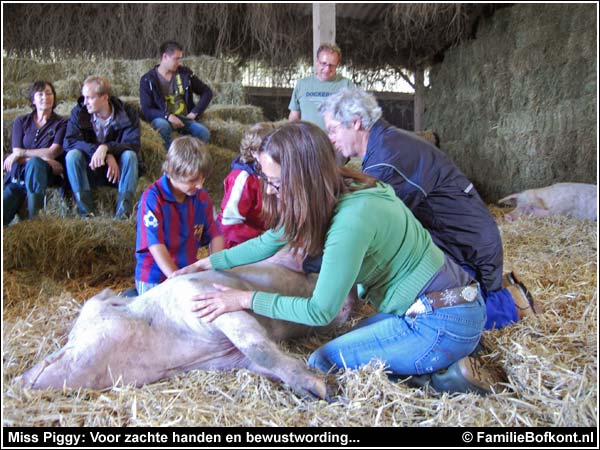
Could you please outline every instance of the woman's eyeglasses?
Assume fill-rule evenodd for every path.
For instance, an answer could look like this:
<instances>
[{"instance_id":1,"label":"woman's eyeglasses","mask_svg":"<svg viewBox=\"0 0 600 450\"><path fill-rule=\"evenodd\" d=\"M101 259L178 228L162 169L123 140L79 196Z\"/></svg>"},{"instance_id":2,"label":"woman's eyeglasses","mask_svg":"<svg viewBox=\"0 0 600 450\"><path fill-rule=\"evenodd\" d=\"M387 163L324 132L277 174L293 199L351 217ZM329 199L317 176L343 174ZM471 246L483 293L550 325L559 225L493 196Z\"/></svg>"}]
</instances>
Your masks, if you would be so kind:
<instances>
[{"instance_id":1,"label":"woman's eyeglasses","mask_svg":"<svg viewBox=\"0 0 600 450\"><path fill-rule=\"evenodd\" d=\"M258 168L257 173L258 177L265 183L270 186L276 191L279 192L281 186L280 182L276 184L269 180L267 176Z\"/></svg>"}]
</instances>

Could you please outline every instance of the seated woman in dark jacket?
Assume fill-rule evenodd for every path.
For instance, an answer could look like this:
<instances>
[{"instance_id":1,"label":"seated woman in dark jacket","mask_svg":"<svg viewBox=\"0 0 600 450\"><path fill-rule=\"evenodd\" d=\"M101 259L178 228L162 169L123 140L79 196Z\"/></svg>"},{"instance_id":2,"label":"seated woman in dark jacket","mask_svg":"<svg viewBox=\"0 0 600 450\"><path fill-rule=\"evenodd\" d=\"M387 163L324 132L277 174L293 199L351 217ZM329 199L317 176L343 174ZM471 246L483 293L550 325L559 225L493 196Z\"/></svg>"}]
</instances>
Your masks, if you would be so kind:
<instances>
[{"instance_id":1,"label":"seated woman in dark jacket","mask_svg":"<svg viewBox=\"0 0 600 450\"><path fill-rule=\"evenodd\" d=\"M12 140L12 153L8 155L3 164L4 169L7 173L4 180L3 199L3 226L9 225L27 198L28 213L29 218L34 218L43 207L46 188L50 186L62 186L64 179L64 155L62 144L66 129L66 120L54 113L54 109L57 103L55 87L50 82L41 80L34 82L30 89L29 97L33 111L28 114L17 117L13 125Z\"/></svg>"}]
</instances>

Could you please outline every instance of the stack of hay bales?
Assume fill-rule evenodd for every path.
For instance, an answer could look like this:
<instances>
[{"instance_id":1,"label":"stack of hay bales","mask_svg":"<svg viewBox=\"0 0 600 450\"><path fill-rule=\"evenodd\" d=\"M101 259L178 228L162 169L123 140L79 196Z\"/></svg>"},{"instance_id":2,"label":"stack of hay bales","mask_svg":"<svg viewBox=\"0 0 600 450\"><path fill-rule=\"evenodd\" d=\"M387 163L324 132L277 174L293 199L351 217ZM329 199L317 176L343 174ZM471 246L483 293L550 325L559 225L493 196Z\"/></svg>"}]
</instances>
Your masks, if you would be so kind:
<instances>
[{"instance_id":1,"label":"stack of hay bales","mask_svg":"<svg viewBox=\"0 0 600 450\"><path fill-rule=\"evenodd\" d=\"M415 134L421 138L425 140L438 147L439 147L439 138L436 132L429 130L426 130L422 131L415 131Z\"/></svg>"},{"instance_id":2,"label":"stack of hay bales","mask_svg":"<svg viewBox=\"0 0 600 450\"><path fill-rule=\"evenodd\" d=\"M155 59L130 60L82 58L48 62L40 62L29 59L4 57L3 88L3 134L4 138L3 149L5 157L11 150L12 125L16 117L30 112L28 90L32 82L38 79L50 80L55 86L59 103L56 109L57 114L68 118L80 94L82 80L91 75L105 75L111 82L114 94L141 112L139 100L139 85L141 76L158 63ZM206 184L218 209L223 193L222 181L230 170L230 162L237 155L242 135L249 125L264 120L261 108L246 104L239 67L229 62L208 56L184 58L183 64L191 68L214 92L213 100L201 120L211 131L211 153L214 158L215 168L211 177ZM142 121L141 132L141 145L142 171L137 190L138 197L148 185L159 177L166 152L159 134L146 122ZM99 214L113 216L116 199L114 189L102 188L97 191ZM58 201L56 208L48 208L51 215L64 216L65 209L75 213L73 204L66 208L64 202ZM52 205L58 197L50 195Z\"/></svg>"}]
</instances>

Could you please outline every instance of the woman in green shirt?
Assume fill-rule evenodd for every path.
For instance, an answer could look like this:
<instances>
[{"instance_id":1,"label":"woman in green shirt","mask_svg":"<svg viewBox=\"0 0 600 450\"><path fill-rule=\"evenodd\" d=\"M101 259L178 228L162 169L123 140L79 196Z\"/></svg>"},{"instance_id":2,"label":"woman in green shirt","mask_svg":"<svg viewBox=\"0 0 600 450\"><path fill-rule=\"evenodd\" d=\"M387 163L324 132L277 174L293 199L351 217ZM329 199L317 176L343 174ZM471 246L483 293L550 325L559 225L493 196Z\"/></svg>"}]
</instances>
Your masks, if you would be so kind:
<instances>
[{"instance_id":1,"label":"woman in green shirt","mask_svg":"<svg viewBox=\"0 0 600 450\"><path fill-rule=\"evenodd\" d=\"M442 253L426 231L388 185L353 170L336 166L334 150L326 134L312 123L296 122L280 127L266 137L258 153L265 189L264 204L267 232L236 247L212 255L178 271L175 275L209 269L224 270L269 258L287 244L301 255L315 256L323 252L321 270L311 298L283 296L275 293L241 291L218 285L215 292L195 296L194 315L210 322L223 313L244 309L273 318L317 326L328 324L336 317L353 285L358 283L360 295L372 303L378 312L347 333L319 348L310 357L309 364L325 372L341 367L356 368L375 359L383 359L395 375L424 375L444 369L471 353L479 342L485 321L485 307L477 286L469 275Z\"/></svg>"}]
</instances>

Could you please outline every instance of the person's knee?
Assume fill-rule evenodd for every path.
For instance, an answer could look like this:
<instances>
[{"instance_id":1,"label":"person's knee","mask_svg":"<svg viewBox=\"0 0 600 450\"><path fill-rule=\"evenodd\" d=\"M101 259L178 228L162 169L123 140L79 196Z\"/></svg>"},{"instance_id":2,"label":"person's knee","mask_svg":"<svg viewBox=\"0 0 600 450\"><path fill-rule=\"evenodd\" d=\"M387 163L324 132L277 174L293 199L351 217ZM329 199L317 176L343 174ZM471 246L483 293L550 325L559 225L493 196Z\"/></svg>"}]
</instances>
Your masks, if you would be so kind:
<instances>
[{"instance_id":1,"label":"person's knee","mask_svg":"<svg viewBox=\"0 0 600 450\"><path fill-rule=\"evenodd\" d=\"M38 157L33 157L26 162L25 167L25 184L28 191L39 193L43 192L47 188L48 182L48 166L45 161Z\"/></svg>"},{"instance_id":2,"label":"person's knee","mask_svg":"<svg viewBox=\"0 0 600 450\"><path fill-rule=\"evenodd\" d=\"M158 119L154 119L151 123L153 127L159 131L159 133L171 133L172 129L173 129L169 121L163 118L156 118Z\"/></svg>"},{"instance_id":3,"label":"person's knee","mask_svg":"<svg viewBox=\"0 0 600 450\"><path fill-rule=\"evenodd\" d=\"M26 172L29 171L33 171L46 170L46 166L47 164L42 158L36 157L32 157L26 162L25 167Z\"/></svg>"},{"instance_id":4,"label":"person's knee","mask_svg":"<svg viewBox=\"0 0 600 450\"><path fill-rule=\"evenodd\" d=\"M126 166L137 167L138 161L137 153L132 150L127 150L122 153L120 158L121 164L122 166Z\"/></svg>"},{"instance_id":5,"label":"person's knee","mask_svg":"<svg viewBox=\"0 0 600 450\"><path fill-rule=\"evenodd\" d=\"M85 156L83 152L79 150L71 150L66 153L65 159L67 167L72 166L77 166L86 167L87 163Z\"/></svg>"},{"instance_id":6,"label":"person's knee","mask_svg":"<svg viewBox=\"0 0 600 450\"><path fill-rule=\"evenodd\" d=\"M196 122L192 122L188 128L191 135L201 140L206 143L208 143L210 139L210 131L203 125Z\"/></svg>"}]
</instances>

